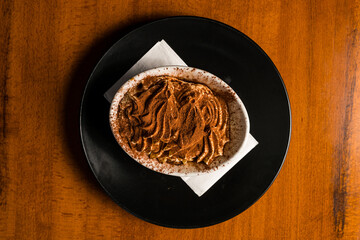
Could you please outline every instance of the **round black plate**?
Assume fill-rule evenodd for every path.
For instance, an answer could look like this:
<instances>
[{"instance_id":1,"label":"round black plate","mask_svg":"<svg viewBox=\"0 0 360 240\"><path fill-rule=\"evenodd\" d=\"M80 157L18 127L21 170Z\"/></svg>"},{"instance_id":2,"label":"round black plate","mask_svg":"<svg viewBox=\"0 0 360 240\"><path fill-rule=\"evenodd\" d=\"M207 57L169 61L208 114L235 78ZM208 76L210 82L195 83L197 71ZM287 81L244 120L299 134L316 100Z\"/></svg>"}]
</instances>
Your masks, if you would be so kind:
<instances>
[{"instance_id":1,"label":"round black plate","mask_svg":"<svg viewBox=\"0 0 360 240\"><path fill-rule=\"evenodd\" d=\"M196 17L171 17L147 24L127 34L109 49L96 66L86 86L82 102L80 120L82 142L87 159L93 172L101 185L116 203L134 215L149 222L163 226L179 228L192 228L208 226L228 220L245 210L264 194L278 174L287 152L291 129L291 117L288 97L282 80L276 68L270 59L259 46L242 33L231 27L213 20ZM180 178L156 173L142 166L128 156L115 141L109 126L109 104L102 95L138 60L160 39L165 40L188 65L206 70L225 80L235 90L246 106L250 119L250 132L260 143L253 150L201 197L197 196Z\"/></svg>"}]
</instances>

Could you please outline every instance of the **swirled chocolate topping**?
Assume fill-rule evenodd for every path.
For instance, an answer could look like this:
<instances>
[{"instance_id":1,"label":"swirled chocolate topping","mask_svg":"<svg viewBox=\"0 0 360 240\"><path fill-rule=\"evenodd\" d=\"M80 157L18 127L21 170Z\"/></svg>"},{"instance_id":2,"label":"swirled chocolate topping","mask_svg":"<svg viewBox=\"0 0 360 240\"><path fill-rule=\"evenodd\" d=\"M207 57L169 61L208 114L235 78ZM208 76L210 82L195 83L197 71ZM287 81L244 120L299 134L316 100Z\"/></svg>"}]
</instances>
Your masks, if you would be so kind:
<instances>
[{"instance_id":1,"label":"swirled chocolate topping","mask_svg":"<svg viewBox=\"0 0 360 240\"><path fill-rule=\"evenodd\" d=\"M152 77L145 79L139 84L128 91L119 104L118 119L120 128L119 129L120 134L125 140L132 151L144 152L152 159L156 159L161 162L166 162L174 164L181 164L191 161L199 163L203 162L208 165L212 163L216 157L223 155L224 147L229 140L229 114L227 105L222 98L214 94L212 90L203 84L191 82L168 76L162 76L158 77Z\"/></svg>"}]
</instances>

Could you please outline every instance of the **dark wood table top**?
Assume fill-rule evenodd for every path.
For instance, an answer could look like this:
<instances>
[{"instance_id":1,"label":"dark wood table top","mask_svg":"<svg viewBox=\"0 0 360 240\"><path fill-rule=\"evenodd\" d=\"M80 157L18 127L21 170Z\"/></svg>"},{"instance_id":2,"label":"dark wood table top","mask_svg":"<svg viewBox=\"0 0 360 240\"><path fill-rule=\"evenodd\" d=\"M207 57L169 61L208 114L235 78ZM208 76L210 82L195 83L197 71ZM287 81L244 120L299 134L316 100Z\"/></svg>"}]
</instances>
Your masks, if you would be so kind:
<instances>
[{"instance_id":1,"label":"dark wood table top","mask_svg":"<svg viewBox=\"0 0 360 240\"><path fill-rule=\"evenodd\" d=\"M360 1L284 1L267 1L263 0L227 1L205 0L183 1L164 0L84 1L55 0L51 1L17 1L5 0L0 2L0 239L225 239L360 239L360 161ZM215 19L230 25L243 32L260 45L275 63L283 78L288 91L292 109L292 136L287 159L277 179L264 196L245 212L228 221L206 228L187 230L164 228L145 222L128 213L113 202L100 187L90 170L82 150L79 134L79 106L85 84L96 63L109 47L125 34L136 27L153 20L176 15L192 15Z\"/></svg>"}]
</instances>

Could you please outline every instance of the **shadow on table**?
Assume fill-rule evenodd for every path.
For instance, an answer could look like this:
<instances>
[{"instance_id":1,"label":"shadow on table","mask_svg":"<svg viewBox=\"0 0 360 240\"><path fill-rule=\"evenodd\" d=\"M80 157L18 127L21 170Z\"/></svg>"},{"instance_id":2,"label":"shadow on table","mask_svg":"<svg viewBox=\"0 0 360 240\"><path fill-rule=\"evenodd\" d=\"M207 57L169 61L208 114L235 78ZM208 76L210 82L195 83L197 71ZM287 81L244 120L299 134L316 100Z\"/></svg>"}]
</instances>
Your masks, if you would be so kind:
<instances>
[{"instance_id":1,"label":"shadow on table","mask_svg":"<svg viewBox=\"0 0 360 240\"><path fill-rule=\"evenodd\" d=\"M81 101L84 89L88 79L97 63L109 48L121 38L132 30L140 26L160 18L144 18L136 20L130 25L121 28L115 27L111 31L104 33L100 39L86 49L85 53L79 58L78 65L74 66L71 75L71 79L66 92L66 99L63 111L64 111L65 134L67 146L72 156L71 161L75 161L76 166L83 178L87 179L89 185L96 187L97 189L104 193L101 188L91 170L87 161L82 147L79 128L80 110Z\"/></svg>"}]
</instances>

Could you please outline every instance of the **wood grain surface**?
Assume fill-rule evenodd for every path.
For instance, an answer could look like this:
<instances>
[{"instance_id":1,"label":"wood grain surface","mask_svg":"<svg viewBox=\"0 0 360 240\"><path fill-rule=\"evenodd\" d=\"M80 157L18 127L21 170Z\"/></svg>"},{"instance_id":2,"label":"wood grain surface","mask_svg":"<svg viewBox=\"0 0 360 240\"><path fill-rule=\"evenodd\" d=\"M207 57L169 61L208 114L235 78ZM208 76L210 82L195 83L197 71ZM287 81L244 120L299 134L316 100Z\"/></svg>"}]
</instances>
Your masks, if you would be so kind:
<instances>
[{"instance_id":1,"label":"wood grain surface","mask_svg":"<svg viewBox=\"0 0 360 240\"><path fill-rule=\"evenodd\" d=\"M69 0L19 1L1 0L0 5L0 239L221 239L360 239L360 5L359 1L328 0L320 1L281 1L251 0L237 1L200 0L188 1L169 0L77 1ZM78 128L80 99L86 82L96 63L109 47L130 30L150 21L164 17L177 15L195 15L219 20L240 30L259 44L271 58L282 75L289 94L292 110L292 137L287 159L277 179L265 195L249 209L232 219L214 226L200 229L183 230L160 227L140 220L119 207L104 193L90 171L81 147Z\"/></svg>"}]
</instances>

